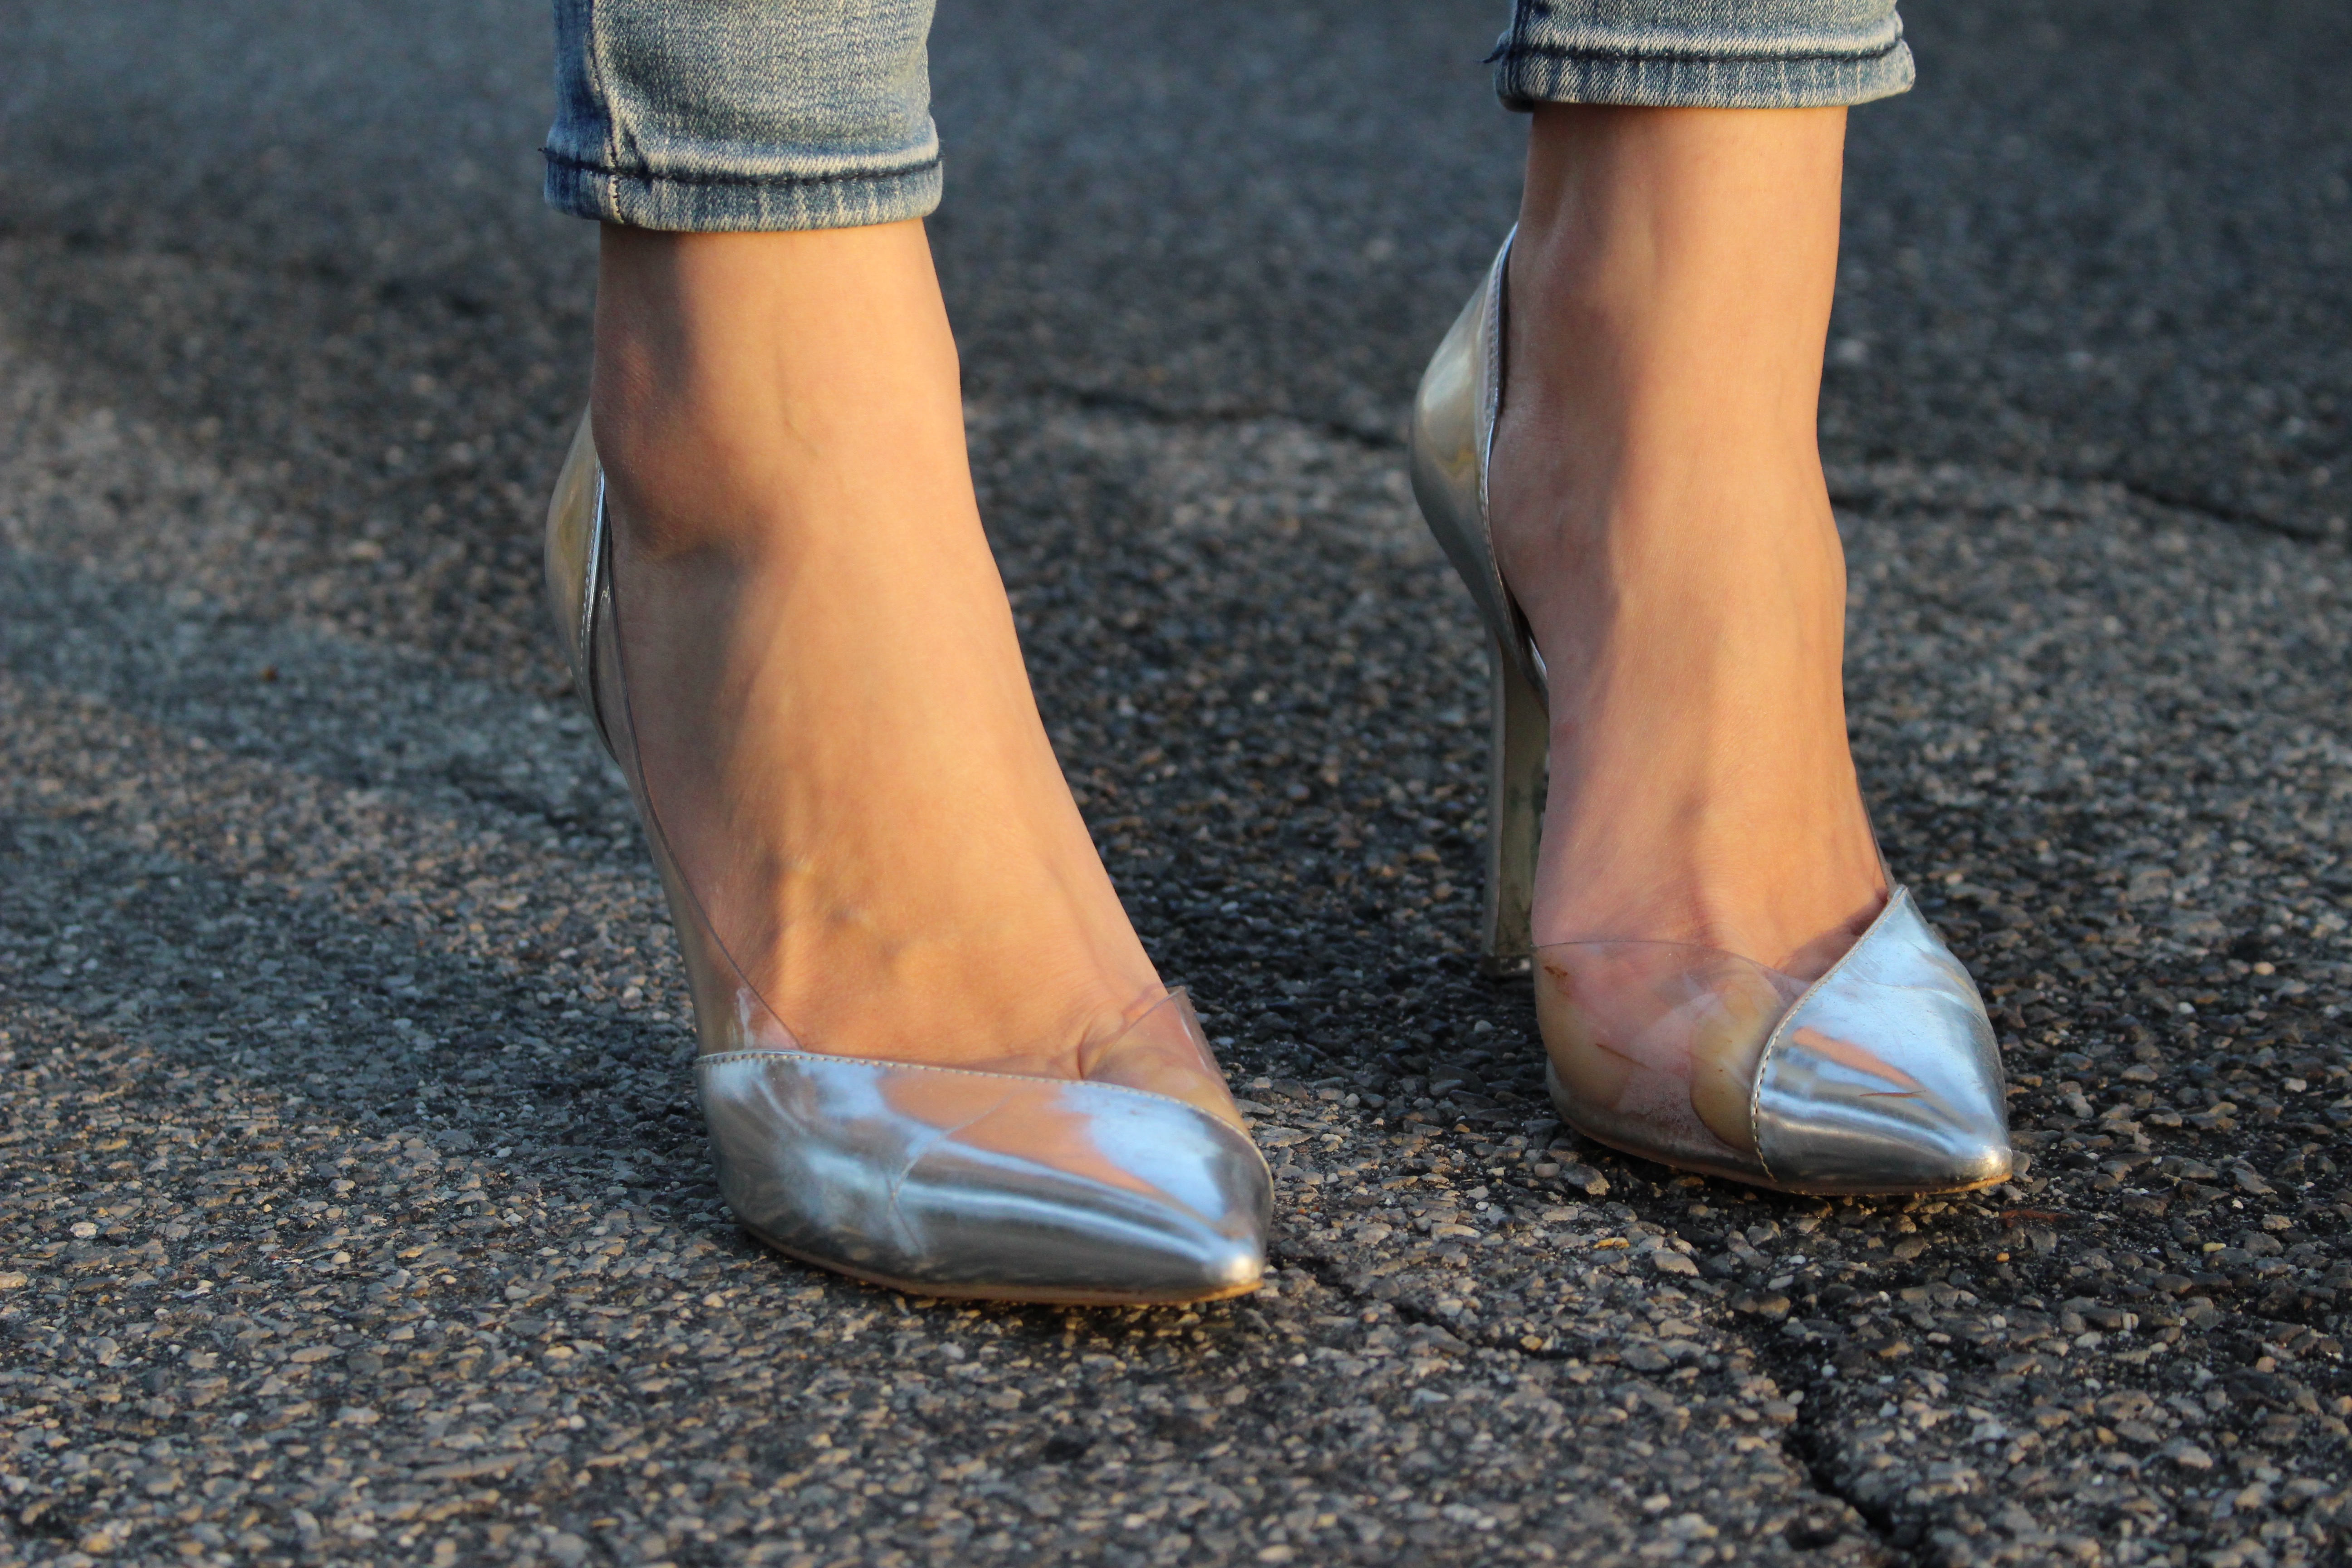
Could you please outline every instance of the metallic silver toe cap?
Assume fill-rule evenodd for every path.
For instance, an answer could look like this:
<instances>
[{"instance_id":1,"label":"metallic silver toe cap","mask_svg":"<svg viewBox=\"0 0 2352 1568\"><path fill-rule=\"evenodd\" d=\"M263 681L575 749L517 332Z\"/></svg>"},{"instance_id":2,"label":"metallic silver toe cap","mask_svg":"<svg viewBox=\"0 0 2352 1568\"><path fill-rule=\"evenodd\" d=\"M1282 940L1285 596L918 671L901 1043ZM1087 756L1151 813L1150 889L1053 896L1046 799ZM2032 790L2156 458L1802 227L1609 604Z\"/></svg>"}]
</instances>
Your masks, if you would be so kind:
<instances>
[{"instance_id":1,"label":"metallic silver toe cap","mask_svg":"<svg viewBox=\"0 0 2352 1568\"><path fill-rule=\"evenodd\" d=\"M1798 1000L1767 1041L1751 1108L1758 1154L1775 1184L1811 1193L1861 1194L1965 1190L2004 1180L2012 1169L2002 1071L1996 1037L1973 983L1921 916L1906 888L1897 888L1885 910L1847 955Z\"/></svg>"},{"instance_id":2,"label":"metallic silver toe cap","mask_svg":"<svg viewBox=\"0 0 2352 1568\"><path fill-rule=\"evenodd\" d=\"M721 1191L740 1220L764 1242L801 1259L919 1294L1087 1302L1202 1300L1254 1289L1262 1276L1270 1212L1270 1173L1245 1132L1179 1100L1112 1084L936 1068L794 1052L748 1051L703 1056L696 1068Z\"/></svg>"}]
</instances>

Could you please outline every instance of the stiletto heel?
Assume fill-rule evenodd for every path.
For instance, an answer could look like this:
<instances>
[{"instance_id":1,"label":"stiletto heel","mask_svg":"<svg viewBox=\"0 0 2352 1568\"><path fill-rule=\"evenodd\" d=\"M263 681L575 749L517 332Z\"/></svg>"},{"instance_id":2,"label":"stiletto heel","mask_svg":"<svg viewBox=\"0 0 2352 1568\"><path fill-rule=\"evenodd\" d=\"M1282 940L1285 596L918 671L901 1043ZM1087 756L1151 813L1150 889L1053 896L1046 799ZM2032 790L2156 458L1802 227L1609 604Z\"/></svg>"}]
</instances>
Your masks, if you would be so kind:
<instances>
[{"instance_id":1,"label":"stiletto heel","mask_svg":"<svg viewBox=\"0 0 2352 1568\"><path fill-rule=\"evenodd\" d=\"M1527 972L1532 956L1531 914L1548 747L1548 721L1543 697L1496 639L1489 638L1491 725L1486 885L1483 915L1483 946L1488 972L1499 974Z\"/></svg>"},{"instance_id":2,"label":"stiletto heel","mask_svg":"<svg viewBox=\"0 0 2352 1568\"><path fill-rule=\"evenodd\" d=\"M919 1295L1098 1303L1181 1302L1254 1290L1264 1271L1271 1175L1245 1130L1194 1011L1182 991L1170 992L1111 1037L1080 1047L1076 1079L849 1058L807 1050L742 973L678 867L644 779L622 655L603 476L584 417L550 504L544 563L551 605L576 689L602 741L628 779L666 893L687 968L700 1047L696 1075L721 1194L747 1231L787 1256Z\"/></svg>"},{"instance_id":3,"label":"stiletto heel","mask_svg":"<svg viewBox=\"0 0 2352 1568\"><path fill-rule=\"evenodd\" d=\"M1489 964L1505 971L1532 963L1551 1096L1562 1120L1588 1136L1638 1155L1767 1187L1816 1194L1895 1194L1963 1190L2005 1180L2011 1166L1999 1049L1977 989L1898 884L1871 925L1820 979L1808 984L1732 953L1669 942L1605 940L1533 946L1530 918L1549 723L1544 664L1496 562L1488 526L1488 475L1503 388L1509 238L1432 359L1416 398L1410 444L1413 489L1430 528L1461 576L1491 638L1494 715L1484 941Z\"/></svg>"}]
</instances>

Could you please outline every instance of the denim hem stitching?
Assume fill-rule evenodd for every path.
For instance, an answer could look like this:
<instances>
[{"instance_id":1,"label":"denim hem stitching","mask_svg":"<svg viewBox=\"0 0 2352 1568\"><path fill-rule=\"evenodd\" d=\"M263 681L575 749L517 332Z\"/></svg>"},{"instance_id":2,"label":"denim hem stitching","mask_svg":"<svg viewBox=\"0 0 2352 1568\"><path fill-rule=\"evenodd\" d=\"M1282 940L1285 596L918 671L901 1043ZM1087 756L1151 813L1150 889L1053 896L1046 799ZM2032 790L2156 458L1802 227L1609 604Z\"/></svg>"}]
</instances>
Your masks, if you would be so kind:
<instances>
[{"instance_id":1,"label":"denim hem stitching","mask_svg":"<svg viewBox=\"0 0 2352 1568\"><path fill-rule=\"evenodd\" d=\"M944 159L938 154L919 163L879 171L855 171L814 174L782 174L764 175L708 174L616 169L561 153L543 146L539 150L549 163L556 167L614 179L656 184L710 186L788 187L860 183L886 183L924 174L940 167Z\"/></svg>"},{"instance_id":2,"label":"denim hem stitching","mask_svg":"<svg viewBox=\"0 0 2352 1568\"><path fill-rule=\"evenodd\" d=\"M603 140L606 168L616 166L620 161L622 132L620 118L614 111L605 54L598 26L597 0L584 0L582 9L586 65L604 124ZM606 173L607 188L602 193L604 205L614 205L617 194L612 186L612 176ZM582 163L579 172L589 173L593 166Z\"/></svg>"},{"instance_id":3,"label":"denim hem stitching","mask_svg":"<svg viewBox=\"0 0 2352 1568\"><path fill-rule=\"evenodd\" d=\"M1507 66L1514 60L1528 58L1601 61L1694 63L1734 67L1748 64L1824 63L1864 64L1883 59L1904 48L1906 41L1900 37L1882 50L1866 53L1823 52L1725 55L1706 52L1661 49L1639 50L1594 49L1538 44L1516 43L1496 56Z\"/></svg>"}]
</instances>

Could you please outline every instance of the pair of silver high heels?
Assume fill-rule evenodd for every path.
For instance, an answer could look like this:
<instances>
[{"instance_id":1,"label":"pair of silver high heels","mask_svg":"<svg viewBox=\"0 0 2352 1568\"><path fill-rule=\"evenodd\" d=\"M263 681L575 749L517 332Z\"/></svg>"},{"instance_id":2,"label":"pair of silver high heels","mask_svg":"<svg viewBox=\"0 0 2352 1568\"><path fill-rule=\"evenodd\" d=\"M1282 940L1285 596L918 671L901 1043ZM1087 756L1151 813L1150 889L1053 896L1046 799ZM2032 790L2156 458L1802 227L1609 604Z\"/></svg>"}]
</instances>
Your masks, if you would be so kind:
<instances>
[{"instance_id":1,"label":"pair of silver high heels","mask_svg":"<svg viewBox=\"0 0 2352 1568\"><path fill-rule=\"evenodd\" d=\"M1264 1270L1272 1186L1187 997L1173 992L1112 1041L1080 1054L1080 1079L1052 1079L809 1052L745 977L679 873L640 766L620 643L602 472L583 418L549 508L547 583L576 690L635 795L685 958L700 1044L696 1075L721 1193L743 1226L779 1252L917 1294L1101 1303L1199 1301L1254 1289ZM1732 955L1640 942L1574 943L1534 952L1553 1098L1569 1124L1630 1152L1759 1184L1817 1193L1939 1192L1996 1182L2009 1170L1999 1058L1975 989L1900 889L1845 958L1809 987ZM1496 563L1486 524L1486 469L1501 390L1500 332L1505 251L1433 360L1416 405L1412 459L1417 496L1492 633L1496 714L1486 925L1490 955L1528 957L1528 927L1546 734L1541 666Z\"/></svg>"}]
</instances>

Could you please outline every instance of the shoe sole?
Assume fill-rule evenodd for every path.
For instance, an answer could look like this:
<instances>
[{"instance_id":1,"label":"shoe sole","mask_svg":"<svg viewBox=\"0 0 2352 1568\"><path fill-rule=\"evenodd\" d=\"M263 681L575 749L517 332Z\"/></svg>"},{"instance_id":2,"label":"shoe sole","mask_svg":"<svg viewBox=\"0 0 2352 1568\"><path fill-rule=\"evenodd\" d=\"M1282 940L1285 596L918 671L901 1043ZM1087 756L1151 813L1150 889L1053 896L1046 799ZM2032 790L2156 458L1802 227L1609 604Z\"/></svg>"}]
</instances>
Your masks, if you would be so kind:
<instances>
[{"instance_id":1,"label":"shoe sole","mask_svg":"<svg viewBox=\"0 0 2352 1568\"><path fill-rule=\"evenodd\" d=\"M1201 1291L1169 1292L1063 1289L973 1285L950 1287L902 1279L818 1258L786 1245L739 1220L740 1228L770 1250L806 1266L912 1297L947 1300L986 1300L1087 1306L1141 1306L1182 1305L1226 1300L1252 1293L1263 1287L1263 1278L1244 1284Z\"/></svg>"}]
</instances>

